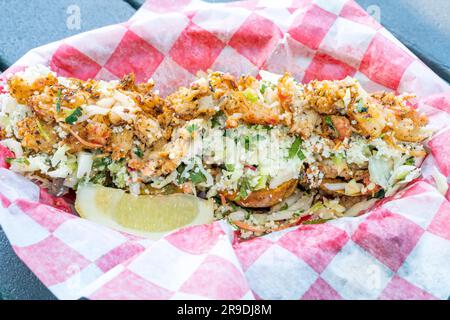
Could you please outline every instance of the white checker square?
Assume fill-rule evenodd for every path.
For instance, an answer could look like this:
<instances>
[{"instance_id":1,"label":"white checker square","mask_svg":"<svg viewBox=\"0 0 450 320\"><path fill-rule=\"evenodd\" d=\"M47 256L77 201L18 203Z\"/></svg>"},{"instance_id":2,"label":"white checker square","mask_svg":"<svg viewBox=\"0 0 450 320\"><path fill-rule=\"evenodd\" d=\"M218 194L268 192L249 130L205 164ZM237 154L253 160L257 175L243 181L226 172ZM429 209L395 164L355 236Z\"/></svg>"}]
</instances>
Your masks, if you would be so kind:
<instances>
[{"instance_id":1,"label":"white checker square","mask_svg":"<svg viewBox=\"0 0 450 320\"><path fill-rule=\"evenodd\" d=\"M357 23L341 17L338 17L333 24L325 37L322 41L320 46L320 50L353 67L358 68L372 40L376 33L374 29L362 24Z\"/></svg>"},{"instance_id":2,"label":"white checker square","mask_svg":"<svg viewBox=\"0 0 450 320\"><path fill-rule=\"evenodd\" d=\"M392 91L392 89L390 89L369 79L368 77L359 71L357 71L353 77L357 79L365 90L370 93L374 92L383 91Z\"/></svg>"},{"instance_id":3,"label":"white checker square","mask_svg":"<svg viewBox=\"0 0 450 320\"><path fill-rule=\"evenodd\" d=\"M180 250L175 247L165 240L162 239L149 248L143 253L128 265L128 269L147 280L159 286L171 291L177 291L182 285L198 268L205 258L205 255L193 255Z\"/></svg>"},{"instance_id":4,"label":"white checker square","mask_svg":"<svg viewBox=\"0 0 450 320\"><path fill-rule=\"evenodd\" d=\"M239 28L249 16L252 12L244 8L234 7L221 7L223 8L206 9L198 10L192 19L192 21L202 28L214 34L218 38L224 42L228 42Z\"/></svg>"},{"instance_id":5,"label":"white checker square","mask_svg":"<svg viewBox=\"0 0 450 320\"><path fill-rule=\"evenodd\" d=\"M333 259L322 273L321 277L329 284L345 299L376 299L380 294L393 276L393 272L375 258L352 241L350 240Z\"/></svg>"},{"instance_id":6,"label":"white checker square","mask_svg":"<svg viewBox=\"0 0 450 320\"><path fill-rule=\"evenodd\" d=\"M222 51L216 59L211 68L211 69L216 70L220 70L224 72L228 72L234 74L235 76L239 76L243 74L257 75L258 71L257 67L250 62L247 58L240 54L233 48L227 45Z\"/></svg>"},{"instance_id":7,"label":"white checker square","mask_svg":"<svg viewBox=\"0 0 450 320\"><path fill-rule=\"evenodd\" d=\"M95 264L91 264L82 270L74 270L74 275L66 280L66 281L49 287L49 290L59 298L57 299L68 300L73 300L81 298L83 290L89 285L98 279L103 273Z\"/></svg>"},{"instance_id":8,"label":"white checker square","mask_svg":"<svg viewBox=\"0 0 450 320\"><path fill-rule=\"evenodd\" d=\"M143 39L166 56L175 42L188 24L189 20L184 14L177 12L171 12L163 15L156 15L148 19L134 20L130 26L130 30ZM158 32L153 31L158 29Z\"/></svg>"},{"instance_id":9,"label":"white checker square","mask_svg":"<svg viewBox=\"0 0 450 320\"><path fill-rule=\"evenodd\" d=\"M411 253L398 271L398 275L420 288L424 289L440 299L448 299L450 296L450 241L428 232L425 232Z\"/></svg>"},{"instance_id":10,"label":"white checker square","mask_svg":"<svg viewBox=\"0 0 450 320\"><path fill-rule=\"evenodd\" d=\"M124 26L118 24L116 25L108 26L98 30L89 31L91 34L90 39L95 36L95 41L86 41L86 35L82 33L69 38L64 41L67 44L73 47L87 56L100 65L104 65L116 48L127 30Z\"/></svg>"},{"instance_id":11,"label":"white checker square","mask_svg":"<svg viewBox=\"0 0 450 320\"><path fill-rule=\"evenodd\" d=\"M258 10L258 14L274 22L283 32L287 32L293 21L293 15L284 7L285 8L277 7L270 7L260 10Z\"/></svg>"},{"instance_id":12,"label":"white checker square","mask_svg":"<svg viewBox=\"0 0 450 320\"><path fill-rule=\"evenodd\" d=\"M419 60L414 60L408 67L405 71L401 79L399 86L397 90L400 92L411 92L417 95L418 98L422 98L447 91L448 89L448 84L447 84L425 65Z\"/></svg>"},{"instance_id":13,"label":"white checker square","mask_svg":"<svg viewBox=\"0 0 450 320\"><path fill-rule=\"evenodd\" d=\"M98 73L96 74L95 79L99 80L110 81L115 80L119 80L119 77L118 77L106 69L107 68L102 67Z\"/></svg>"},{"instance_id":14,"label":"white checker square","mask_svg":"<svg viewBox=\"0 0 450 320\"><path fill-rule=\"evenodd\" d=\"M444 199L439 193L433 192L425 192L423 193L401 199L388 202L383 207L396 214L401 215L419 225L424 229L426 229L441 206Z\"/></svg>"},{"instance_id":15,"label":"white checker square","mask_svg":"<svg viewBox=\"0 0 450 320\"><path fill-rule=\"evenodd\" d=\"M40 197L40 191L38 186L29 180L22 176L4 168L0 168L0 193L5 197L11 202L20 199L32 201L38 201Z\"/></svg>"},{"instance_id":16,"label":"white checker square","mask_svg":"<svg viewBox=\"0 0 450 320\"><path fill-rule=\"evenodd\" d=\"M153 79L167 79L164 82L156 81L155 89L159 90L159 92L163 97L173 92L173 88L177 88L181 86L188 86L190 82L194 80L195 76L172 60L169 56L165 56L163 60L157 68L152 76Z\"/></svg>"},{"instance_id":17,"label":"white checker square","mask_svg":"<svg viewBox=\"0 0 450 320\"><path fill-rule=\"evenodd\" d=\"M347 1L348 0L315 0L314 3L318 6L328 11L337 15L339 14Z\"/></svg>"},{"instance_id":18,"label":"white checker square","mask_svg":"<svg viewBox=\"0 0 450 320\"><path fill-rule=\"evenodd\" d=\"M242 269L241 265L238 260L234 250L231 243L228 238L228 235L224 234L225 235L220 235L220 238L214 246L208 253L210 255L214 255L222 258L230 262L235 265L236 268L242 272L243 272Z\"/></svg>"},{"instance_id":19,"label":"white checker square","mask_svg":"<svg viewBox=\"0 0 450 320\"><path fill-rule=\"evenodd\" d=\"M310 287L316 280L318 276L314 270L303 261L287 250L275 244L261 255L246 272L246 276L250 286L255 293L260 297L264 299L299 299Z\"/></svg>"},{"instance_id":20,"label":"white checker square","mask_svg":"<svg viewBox=\"0 0 450 320\"><path fill-rule=\"evenodd\" d=\"M127 239L118 232L90 221L83 219L70 219L62 224L54 231L54 235L87 259L91 261L94 261L118 246L126 242Z\"/></svg>"},{"instance_id":21,"label":"white checker square","mask_svg":"<svg viewBox=\"0 0 450 320\"><path fill-rule=\"evenodd\" d=\"M7 237L13 246L26 247L38 243L51 235L46 229L27 215L16 205L12 204L9 208L0 207L0 219L1 225Z\"/></svg>"}]
</instances>

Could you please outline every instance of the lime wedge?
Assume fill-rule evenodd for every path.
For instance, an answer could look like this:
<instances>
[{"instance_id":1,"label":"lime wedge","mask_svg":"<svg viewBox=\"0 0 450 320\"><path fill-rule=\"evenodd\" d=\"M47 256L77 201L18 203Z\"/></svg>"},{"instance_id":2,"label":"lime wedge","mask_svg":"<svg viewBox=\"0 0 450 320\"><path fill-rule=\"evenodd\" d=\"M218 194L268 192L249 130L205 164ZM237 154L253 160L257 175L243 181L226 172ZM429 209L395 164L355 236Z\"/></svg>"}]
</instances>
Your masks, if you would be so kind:
<instances>
[{"instance_id":1,"label":"lime wedge","mask_svg":"<svg viewBox=\"0 0 450 320\"><path fill-rule=\"evenodd\" d=\"M153 239L157 239L172 231L185 226L211 223L213 220L213 202L201 199L191 195L182 194L162 195L153 196L149 195L143 195L137 196L127 193L122 190L89 184L78 187L75 207L80 216L111 228L132 234Z\"/></svg>"}]
</instances>

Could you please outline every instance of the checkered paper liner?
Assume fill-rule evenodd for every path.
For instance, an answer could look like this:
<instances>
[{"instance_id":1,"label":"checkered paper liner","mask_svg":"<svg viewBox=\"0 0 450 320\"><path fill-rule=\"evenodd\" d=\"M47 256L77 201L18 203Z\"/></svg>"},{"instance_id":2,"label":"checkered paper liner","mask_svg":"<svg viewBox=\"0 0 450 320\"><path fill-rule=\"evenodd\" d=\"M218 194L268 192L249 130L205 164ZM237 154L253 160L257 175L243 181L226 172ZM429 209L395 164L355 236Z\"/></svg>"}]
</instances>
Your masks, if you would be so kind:
<instances>
[{"instance_id":1,"label":"checkered paper liner","mask_svg":"<svg viewBox=\"0 0 450 320\"><path fill-rule=\"evenodd\" d=\"M306 82L312 79L341 79L348 75L357 78L368 91L385 90L417 93L417 108L428 114L429 126L437 133L426 143L430 153L422 164L423 176L391 198L383 200L368 213L356 218L342 218L325 224L299 226L244 242L237 241L230 226L224 221L181 229L155 242L110 229L67 213L70 209L64 199L56 199L32 183L8 170L4 159L12 154L0 145L0 219L0 223L17 254L59 299L75 299L83 296L92 299L445 299L450 296L450 192L445 197L438 192L433 176L437 169L447 178L450 174L450 91L448 85L420 61L386 30L353 1L339 0L315 0L249 1L215 4L186 0L163 1L153 0L146 2L130 21L88 32L32 50L5 72L3 76L37 63L47 64L61 76L115 80L132 71L141 82L153 77L161 93L165 94L191 81L198 70L215 69L236 74L249 73L255 75L262 69L278 73L289 71L299 80Z\"/></svg>"}]
</instances>

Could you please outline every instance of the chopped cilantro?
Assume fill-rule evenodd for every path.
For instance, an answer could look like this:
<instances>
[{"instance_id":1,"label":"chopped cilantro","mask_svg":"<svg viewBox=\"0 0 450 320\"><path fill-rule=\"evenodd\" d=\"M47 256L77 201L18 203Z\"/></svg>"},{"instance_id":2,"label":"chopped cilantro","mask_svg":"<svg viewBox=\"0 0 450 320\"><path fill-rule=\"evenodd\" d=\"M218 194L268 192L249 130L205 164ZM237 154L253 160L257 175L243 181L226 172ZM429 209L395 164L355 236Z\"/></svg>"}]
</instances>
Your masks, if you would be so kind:
<instances>
[{"instance_id":1,"label":"chopped cilantro","mask_svg":"<svg viewBox=\"0 0 450 320\"><path fill-rule=\"evenodd\" d=\"M336 128L335 128L330 116L325 116L325 122L332 130L336 131Z\"/></svg>"},{"instance_id":2,"label":"chopped cilantro","mask_svg":"<svg viewBox=\"0 0 450 320\"><path fill-rule=\"evenodd\" d=\"M211 122L213 128L220 126L220 123L219 118L224 115L223 111L221 110L219 111L212 117Z\"/></svg>"},{"instance_id":3,"label":"chopped cilantro","mask_svg":"<svg viewBox=\"0 0 450 320\"><path fill-rule=\"evenodd\" d=\"M93 161L92 167L98 171L102 171L106 169L106 167L112 163L112 162L111 158L107 157L95 157Z\"/></svg>"},{"instance_id":4,"label":"chopped cilantro","mask_svg":"<svg viewBox=\"0 0 450 320\"><path fill-rule=\"evenodd\" d=\"M79 107L77 107L72 113L65 118L65 122L69 124L72 124L76 122L78 118L82 115L82 109Z\"/></svg>"},{"instance_id":5,"label":"chopped cilantro","mask_svg":"<svg viewBox=\"0 0 450 320\"><path fill-rule=\"evenodd\" d=\"M268 86L264 83L262 83L260 89L261 94L264 94L266 89L267 89Z\"/></svg>"},{"instance_id":6,"label":"chopped cilantro","mask_svg":"<svg viewBox=\"0 0 450 320\"><path fill-rule=\"evenodd\" d=\"M412 157L408 158L405 162L405 165L415 165L415 161L414 157Z\"/></svg>"},{"instance_id":7,"label":"chopped cilantro","mask_svg":"<svg viewBox=\"0 0 450 320\"><path fill-rule=\"evenodd\" d=\"M11 157L7 157L5 160L5 161L7 164L11 164L12 162L15 158Z\"/></svg>"},{"instance_id":8,"label":"chopped cilantro","mask_svg":"<svg viewBox=\"0 0 450 320\"><path fill-rule=\"evenodd\" d=\"M232 164L225 164L225 167L227 171L232 172L235 170L235 166Z\"/></svg>"},{"instance_id":9,"label":"chopped cilantro","mask_svg":"<svg viewBox=\"0 0 450 320\"><path fill-rule=\"evenodd\" d=\"M190 125L186 128L191 135L193 134L193 132L199 129L199 127L196 123Z\"/></svg>"},{"instance_id":10,"label":"chopped cilantro","mask_svg":"<svg viewBox=\"0 0 450 320\"><path fill-rule=\"evenodd\" d=\"M247 193L251 190L249 182L246 178L243 178L240 185L238 194L236 198L235 197L235 201L237 201L248 198L249 193Z\"/></svg>"},{"instance_id":11,"label":"chopped cilantro","mask_svg":"<svg viewBox=\"0 0 450 320\"><path fill-rule=\"evenodd\" d=\"M297 137L293 143L290 148L288 152L288 158L290 158L290 159L296 156L301 160L303 160L306 158L303 152L300 148L300 147L302 143L303 142L301 138Z\"/></svg>"},{"instance_id":12,"label":"chopped cilantro","mask_svg":"<svg viewBox=\"0 0 450 320\"><path fill-rule=\"evenodd\" d=\"M190 173L190 179L194 184L198 184L206 181L206 177L200 171L196 172L195 172L195 170Z\"/></svg>"},{"instance_id":13,"label":"chopped cilantro","mask_svg":"<svg viewBox=\"0 0 450 320\"><path fill-rule=\"evenodd\" d=\"M246 151L250 150L250 146L252 138L249 136L244 136L242 137L241 138L241 143L243 144Z\"/></svg>"},{"instance_id":14,"label":"chopped cilantro","mask_svg":"<svg viewBox=\"0 0 450 320\"><path fill-rule=\"evenodd\" d=\"M134 154L140 158L142 158L144 155L143 151L137 146L134 150Z\"/></svg>"},{"instance_id":15,"label":"chopped cilantro","mask_svg":"<svg viewBox=\"0 0 450 320\"><path fill-rule=\"evenodd\" d=\"M284 210L288 209L288 205L289 204L285 203L280 207L280 211L283 210Z\"/></svg>"}]
</instances>

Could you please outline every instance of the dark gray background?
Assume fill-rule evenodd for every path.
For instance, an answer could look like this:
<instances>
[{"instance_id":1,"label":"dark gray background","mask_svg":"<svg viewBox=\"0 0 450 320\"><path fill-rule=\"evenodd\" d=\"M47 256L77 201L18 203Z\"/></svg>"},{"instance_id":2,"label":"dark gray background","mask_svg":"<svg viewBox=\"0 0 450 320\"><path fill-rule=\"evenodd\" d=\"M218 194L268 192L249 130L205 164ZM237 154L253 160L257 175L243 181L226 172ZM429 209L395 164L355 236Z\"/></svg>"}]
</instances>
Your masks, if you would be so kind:
<instances>
[{"instance_id":1,"label":"dark gray background","mask_svg":"<svg viewBox=\"0 0 450 320\"><path fill-rule=\"evenodd\" d=\"M79 33L100 27L128 20L142 4L144 0L34 0L0 0L1 15L0 24L0 70L4 70L32 48ZM443 78L450 82L450 0L356 0L365 9L374 4L380 8L380 22L427 64L431 68ZM20 260L13 252L0 226L0 299L56 299ZM69 30L66 25L67 15L66 11L69 5L76 5L80 7L81 15L81 28L77 30ZM226 2L225 1L207 0L211 2Z\"/></svg>"}]
</instances>

